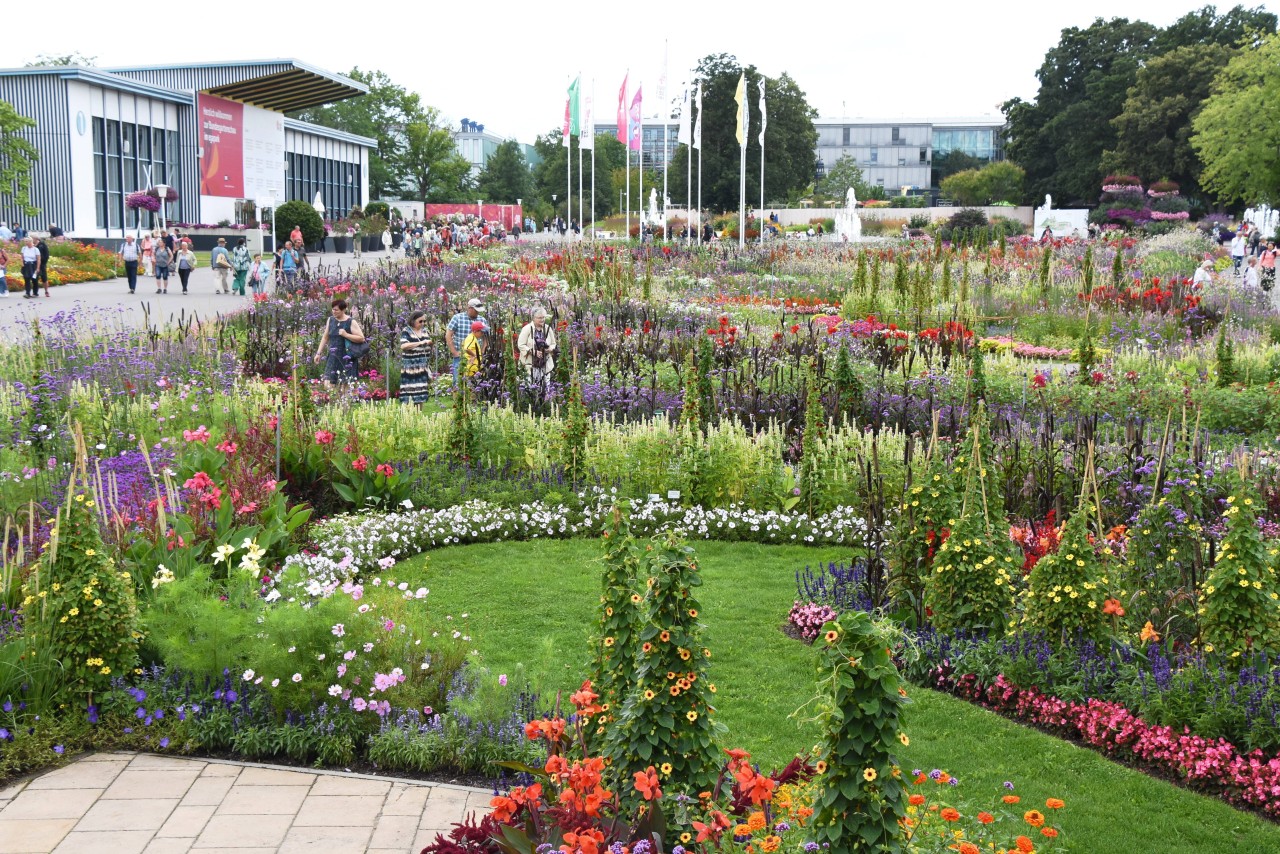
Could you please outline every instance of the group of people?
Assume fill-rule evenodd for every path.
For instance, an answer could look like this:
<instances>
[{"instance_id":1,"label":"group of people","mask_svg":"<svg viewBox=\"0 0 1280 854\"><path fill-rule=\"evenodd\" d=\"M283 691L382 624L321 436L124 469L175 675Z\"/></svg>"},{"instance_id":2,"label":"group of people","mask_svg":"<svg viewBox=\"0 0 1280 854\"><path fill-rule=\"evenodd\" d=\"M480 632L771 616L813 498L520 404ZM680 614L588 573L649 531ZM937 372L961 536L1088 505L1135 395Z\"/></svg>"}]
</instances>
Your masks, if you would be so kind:
<instances>
[{"instance_id":1,"label":"group of people","mask_svg":"<svg viewBox=\"0 0 1280 854\"><path fill-rule=\"evenodd\" d=\"M1272 290L1277 276L1275 271L1277 252L1274 240L1265 239L1257 225L1245 221L1231 237L1229 245L1235 275L1240 276L1244 285L1268 291ZM1220 241L1226 240L1219 230L1215 229Z\"/></svg>"},{"instance_id":2,"label":"group of people","mask_svg":"<svg viewBox=\"0 0 1280 854\"><path fill-rule=\"evenodd\" d=\"M494 241L501 242L509 235L502 223L488 221L474 215L458 218L408 222L403 225L402 244L406 258L424 257L429 254L437 254L445 250L460 249L467 246L480 246ZM522 230L522 223L515 221L510 233L518 240ZM390 251L392 243L391 233L387 230L383 236L384 248Z\"/></svg>"},{"instance_id":3,"label":"group of people","mask_svg":"<svg viewBox=\"0 0 1280 854\"><path fill-rule=\"evenodd\" d=\"M129 234L117 252L124 264L130 294L136 294L139 274L155 278L156 294L167 294L171 273L176 271L183 295L189 293L190 275L200 264L190 240L183 237L176 228L171 234L166 228L145 234L140 242ZM269 265L263 263L261 253L251 254L245 238L240 237L232 249L227 248L225 238L219 238L216 246L210 251L209 263L214 273L217 293L246 295L246 285L256 294L262 292L271 269Z\"/></svg>"},{"instance_id":4,"label":"group of people","mask_svg":"<svg viewBox=\"0 0 1280 854\"><path fill-rule=\"evenodd\" d=\"M339 298L331 301L331 310L314 356L316 364L323 362L325 380L331 384L353 382L358 376L360 359L368 352L369 342L358 320L350 311L347 300ZM485 308L482 300L474 298L446 324L444 336L455 384L480 372L482 361L490 345L491 328L484 316ZM425 311L414 311L409 317L398 341L401 360L399 400L420 406L429 398L434 377L430 366L435 342L426 327L427 317ZM540 385L546 382L554 368L557 344L554 328L547 322L548 314L543 307L532 310L530 321L523 326L517 338L518 360L531 383Z\"/></svg>"},{"instance_id":5,"label":"group of people","mask_svg":"<svg viewBox=\"0 0 1280 854\"><path fill-rule=\"evenodd\" d=\"M40 285L43 285L45 297L50 297L48 271L50 252L47 242L41 237L28 234L22 238L21 252L21 267L24 284L24 298L38 298ZM7 253L0 247L0 271L7 267L9 260ZM0 289L0 297L8 297L7 285Z\"/></svg>"}]
</instances>

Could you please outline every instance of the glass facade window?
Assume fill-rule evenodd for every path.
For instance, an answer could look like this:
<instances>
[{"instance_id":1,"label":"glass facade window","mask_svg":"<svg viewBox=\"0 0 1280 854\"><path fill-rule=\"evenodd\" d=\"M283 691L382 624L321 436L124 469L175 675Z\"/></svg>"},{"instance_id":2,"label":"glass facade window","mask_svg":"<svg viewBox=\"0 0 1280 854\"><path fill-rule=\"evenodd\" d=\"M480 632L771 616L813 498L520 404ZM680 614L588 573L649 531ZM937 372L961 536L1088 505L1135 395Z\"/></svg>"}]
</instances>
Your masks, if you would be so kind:
<instances>
[{"instance_id":1,"label":"glass facade window","mask_svg":"<svg viewBox=\"0 0 1280 854\"><path fill-rule=\"evenodd\" d=\"M997 130L988 128L976 129L935 129L933 136L933 147L940 155L955 151L959 151L982 160L988 161L1002 159L1003 155L1000 137Z\"/></svg>"},{"instance_id":2,"label":"glass facade window","mask_svg":"<svg viewBox=\"0 0 1280 854\"><path fill-rule=\"evenodd\" d=\"M285 154L286 166L286 190L287 200L300 200L312 204L318 191L326 208L326 218L337 219L347 216L353 207L361 204L360 191L362 180L362 170L360 164L322 157L291 152Z\"/></svg>"},{"instance_id":3,"label":"glass facade window","mask_svg":"<svg viewBox=\"0 0 1280 854\"><path fill-rule=\"evenodd\" d=\"M842 146L849 146L851 143L851 128L846 126L847 127L842 128Z\"/></svg>"},{"instance_id":4,"label":"glass facade window","mask_svg":"<svg viewBox=\"0 0 1280 854\"><path fill-rule=\"evenodd\" d=\"M169 184L168 175L179 175L178 133L95 116L92 121L95 193L95 225L101 229L152 228L157 227L159 218L147 211L130 211L125 208L124 201L128 194L161 183ZM168 204L168 218L175 221L181 218L180 201Z\"/></svg>"}]
</instances>

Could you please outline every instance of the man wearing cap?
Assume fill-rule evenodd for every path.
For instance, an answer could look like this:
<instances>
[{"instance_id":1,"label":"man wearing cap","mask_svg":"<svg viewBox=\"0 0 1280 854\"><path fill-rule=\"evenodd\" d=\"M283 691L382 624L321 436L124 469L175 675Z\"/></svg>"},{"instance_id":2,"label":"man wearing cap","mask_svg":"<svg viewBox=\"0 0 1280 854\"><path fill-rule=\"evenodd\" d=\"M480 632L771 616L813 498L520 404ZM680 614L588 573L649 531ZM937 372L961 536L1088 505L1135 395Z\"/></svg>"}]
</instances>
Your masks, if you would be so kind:
<instances>
[{"instance_id":1,"label":"man wearing cap","mask_svg":"<svg viewBox=\"0 0 1280 854\"><path fill-rule=\"evenodd\" d=\"M210 264L215 274L215 278L219 293L226 294L230 292L229 283L229 278L234 266L229 251L226 247L226 239L220 237L217 242L217 246L211 251Z\"/></svg>"},{"instance_id":2,"label":"man wearing cap","mask_svg":"<svg viewBox=\"0 0 1280 854\"><path fill-rule=\"evenodd\" d=\"M138 269L140 254L133 235L126 235L125 242L120 248L119 253L124 263L130 295L136 292Z\"/></svg>"},{"instance_id":3,"label":"man wearing cap","mask_svg":"<svg viewBox=\"0 0 1280 854\"><path fill-rule=\"evenodd\" d=\"M452 369L455 385L458 380L463 345L468 335L471 334L473 322L481 322L484 326L484 331L489 332L489 326L482 316L485 308L481 300L474 298L469 301L465 310L454 315L448 323L445 336L448 349L452 359Z\"/></svg>"}]
</instances>

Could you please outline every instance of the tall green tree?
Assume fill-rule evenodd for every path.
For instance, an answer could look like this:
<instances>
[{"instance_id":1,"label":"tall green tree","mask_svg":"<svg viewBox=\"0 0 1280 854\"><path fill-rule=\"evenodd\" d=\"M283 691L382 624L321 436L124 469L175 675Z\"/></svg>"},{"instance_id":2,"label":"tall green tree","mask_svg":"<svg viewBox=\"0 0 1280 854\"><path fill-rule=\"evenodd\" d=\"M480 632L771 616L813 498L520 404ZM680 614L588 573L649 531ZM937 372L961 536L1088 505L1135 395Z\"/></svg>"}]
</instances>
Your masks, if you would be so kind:
<instances>
[{"instance_id":1,"label":"tall green tree","mask_svg":"<svg viewBox=\"0 0 1280 854\"><path fill-rule=\"evenodd\" d=\"M438 110L427 108L418 120L410 122L404 129L405 145L400 160L403 165L403 189L426 202L446 202L470 200L472 184L470 176L470 163L458 153L450 129L440 124Z\"/></svg>"},{"instance_id":2,"label":"tall green tree","mask_svg":"<svg viewBox=\"0 0 1280 854\"><path fill-rule=\"evenodd\" d=\"M339 130L376 139L378 144L369 157L369 189L371 198L380 198L393 194L407 183L412 185L403 156L409 142L407 129L410 124L427 120L427 111L422 104L419 96L392 82L388 75L380 71L364 72L356 66L346 76L369 87L367 94L334 103L293 113L294 118Z\"/></svg>"},{"instance_id":3,"label":"tall green tree","mask_svg":"<svg viewBox=\"0 0 1280 854\"><path fill-rule=\"evenodd\" d=\"M1280 36L1272 34L1256 46L1245 50L1231 60L1215 80L1212 92L1193 122L1192 146L1203 163L1201 181L1204 187L1225 202L1280 204L1280 125L1273 120L1280 93Z\"/></svg>"},{"instance_id":4,"label":"tall green tree","mask_svg":"<svg viewBox=\"0 0 1280 854\"><path fill-rule=\"evenodd\" d=\"M40 155L26 132L37 126L33 119L22 115L8 102L0 100L0 211L11 212L15 209L30 217L40 212L30 201L31 168Z\"/></svg>"},{"instance_id":5,"label":"tall green tree","mask_svg":"<svg viewBox=\"0 0 1280 854\"><path fill-rule=\"evenodd\" d=\"M725 53L702 58L695 73L703 85L702 110L702 206L715 210L737 210L739 202L740 149L735 134L737 107L734 97L742 69L736 58ZM794 190L807 187L813 182L816 162L817 132L813 124L817 113L795 81L785 72L776 79L765 77L768 117L766 135L765 202L788 197ZM760 196L760 122L758 81L764 76L752 65L745 68L750 116L747 143L746 195L748 207L758 204ZM689 146L678 146L668 179L672 199L685 198ZM695 168L693 179L696 193L698 176Z\"/></svg>"},{"instance_id":6,"label":"tall green tree","mask_svg":"<svg viewBox=\"0 0 1280 854\"><path fill-rule=\"evenodd\" d=\"M1278 19L1276 15L1266 11L1261 7L1249 10L1239 4L1220 16L1214 6L1208 5L1184 15L1157 35L1154 44L1154 53L1163 54L1179 47L1198 45L1216 45L1226 47L1238 47L1245 43L1256 46L1263 37L1276 32Z\"/></svg>"},{"instance_id":7,"label":"tall green tree","mask_svg":"<svg viewBox=\"0 0 1280 854\"><path fill-rule=\"evenodd\" d=\"M859 200L868 198L871 190L855 158L850 155L844 155L826 169L825 177L815 184L815 197L830 200L835 200L842 206L847 191L850 187L854 188Z\"/></svg>"},{"instance_id":8,"label":"tall green tree","mask_svg":"<svg viewBox=\"0 0 1280 854\"><path fill-rule=\"evenodd\" d=\"M1210 92L1213 80L1238 51L1232 47L1210 42L1176 47L1164 55L1152 58L1138 73L1134 85L1129 89L1123 110L1112 122L1117 132L1116 146L1104 153L1102 164L1104 171L1138 175L1148 181L1167 179L1178 182L1185 195L1199 193L1201 164L1191 145L1193 123Z\"/></svg>"},{"instance_id":9,"label":"tall green tree","mask_svg":"<svg viewBox=\"0 0 1280 854\"><path fill-rule=\"evenodd\" d=\"M571 147L567 150L562 143L562 130L556 129L537 138L534 145L540 159L533 171L533 196L541 203L554 208L557 214L564 216L567 190L566 157L570 158L573 196L573 209L566 217L570 219L577 219L579 137L570 137ZM626 147L614 137L601 134L594 137L595 210L597 218L610 215L618 210L618 190L624 180L627 158ZM583 194L590 193L593 160L590 149L584 149L581 154ZM584 218L589 219L589 200L583 204ZM646 171L646 182L650 181L652 173Z\"/></svg>"},{"instance_id":10,"label":"tall green tree","mask_svg":"<svg viewBox=\"0 0 1280 854\"><path fill-rule=\"evenodd\" d=\"M1023 185L1025 174L1021 167L1007 161L998 161L977 169L970 169L955 173L942 181L941 190L945 196L963 205L983 205L1003 202L1020 203L1024 195Z\"/></svg>"},{"instance_id":11,"label":"tall green tree","mask_svg":"<svg viewBox=\"0 0 1280 854\"><path fill-rule=\"evenodd\" d=\"M1138 68L1150 55L1158 29L1148 23L1120 18L1105 21L1099 18L1090 27L1063 29L1059 43L1049 50L1037 74L1040 84L1035 102L1014 98L1002 106L1009 125L1006 155L1024 168L1032 196L1050 193L1072 205L1095 200L1102 175L1100 163L1104 151L1115 146L1116 132L1110 120L1120 114L1127 93L1136 78Z\"/></svg>"},{"instance_id":12,"label":"tall green tree","mask_svg":"<svg viewBox=\"0 0 1280 854\"><path fill-rule=\"evenodd\" d=\"M512 139L502 143L491 155L477 178L477 193L480 198L498 203L513 204L519 199L529 198L532 185L532 177L520 145Z\"/></svg>"}]
</instances>

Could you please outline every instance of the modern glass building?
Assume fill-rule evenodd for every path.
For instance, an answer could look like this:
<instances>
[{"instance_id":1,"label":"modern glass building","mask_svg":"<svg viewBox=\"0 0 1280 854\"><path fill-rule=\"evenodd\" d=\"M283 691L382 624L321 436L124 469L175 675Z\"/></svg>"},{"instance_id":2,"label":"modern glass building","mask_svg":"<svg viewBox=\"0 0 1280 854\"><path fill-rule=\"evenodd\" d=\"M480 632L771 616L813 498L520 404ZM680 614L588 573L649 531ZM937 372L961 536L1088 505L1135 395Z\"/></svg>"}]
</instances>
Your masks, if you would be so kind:
<instances>
[{"instance_id":1,"label":"modern glass building","mask_svg":"<svg viewBox=\"0 0 1280 854\"><path fill-rule=\"evenodd\" d=\"M368 89L362 84L290 59L106 69L75 66L0 69L0 96L35 124L19 132L40 154L32 170L31 203L41 211L36 217L21 214L8 194L0 191L0 218L39 231L56 222L69 236L97 240L122 239L125 233L158 225L159 215L127 208L128 194L162 185L175 189L178 197L163 210L166 222L215 225L220 223L245 224L276 204L295 199L314 203L318 193L329 217L342 215L368 198L368 153L377 141L286 118L285 113L362 95Z\"/></svg>"},{"instance_id":2,"label":"modern glass building","mask_svg":"<svg viewBox=\"0 0 1280 854\"><path fill-rule=\"evenodd\" d=\"M869 184L883 186L889 195L926 192L931 186L934 157L953 152L962 152L987 163L1004 159L1003 136L1005 121L1002 116L988 117L922 119L821 118L815 121L818 137L817 155L821 169L829 168L844 156L853 158Z\"/></svg>"}]
</instances>

